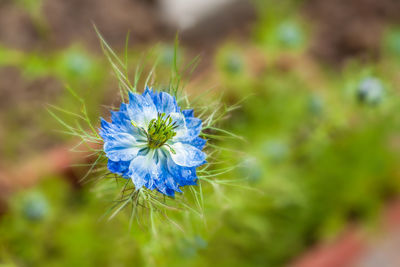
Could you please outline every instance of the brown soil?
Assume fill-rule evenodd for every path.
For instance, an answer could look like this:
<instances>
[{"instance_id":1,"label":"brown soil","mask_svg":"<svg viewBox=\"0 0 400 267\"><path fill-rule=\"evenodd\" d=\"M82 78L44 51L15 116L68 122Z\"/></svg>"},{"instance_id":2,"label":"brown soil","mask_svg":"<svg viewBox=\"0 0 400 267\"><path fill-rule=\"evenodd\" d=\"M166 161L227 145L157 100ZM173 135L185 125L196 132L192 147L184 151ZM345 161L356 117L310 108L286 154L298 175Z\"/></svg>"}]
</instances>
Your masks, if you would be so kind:
<instances>
[{"instance_id":1,"label":"brown soil","mask_svg":"<svg viewBox=\"0 0 400 267\"><path fill-rule=\"evenodd\" d=\"M376 59L379 55L379 53L384 26L388 23L400 21L400 1L396 0L315 0L311 0L306 2L305 11L309 18L316 23L316 33L312 45L310 49L312 54L328 62L336 64L344 62L347 59L356 56L365 59Z\"/></svg>"},{"instance_id":2,"label":"brown soil","mask_svg":"<svg viewBox=\"0 0 400 267\"><path fill-rule=\"evenodd\" d=\"M0 127L0 143L3 144L0 148L0 155L5 155L7 159L31 152L34 153L50 146L56 142L53 135L39 126L44 112L44 103L51 103L54 98L62 92L63 86L55 79L51 77L43 77L31 80L25 79L17 68L11 67L0 67L0 125L6 125L6 127ZM12 151L9 150L11 145Z\"/></svg>"},{"instance_id":3,"label":"brown soil","mask_svg":"<svg viewBox=\"0 0 400 267\"><path fill-rule=\"evenodd\" d=\"M16 107L31 106L36 106L48 102L52 99L59 93L62 91L62 86L58 81L50 77L44 77L32 80L27 80L22 77L20 70L14 67L0 67L0 111L5 111L13 109Z\"/></svg>"},{"instance_id":4,"label":"brown soil","mask_svg":"<svg viewBox=\"0 0 400 267\"><path fill-rule=\"evenodd\" d=\"M99 43L93 28L94 22L110 44L116 48L123 48L127 32L131 33L130 45L155 42L173 37L175 31L166 28L159 18L156 7L156 1L144 0L44 0L43 10L45 25L38 25L26 11L19 7L11 0L2 0L0 4L0 43L18 49L34 49L38 47L64 47L75 41L83 41L92 49L99 49ZM385 26L389 23L400 21L400 0L307 0L305 4L305 13L314 23L316 33L310 49L311 53L321 59L334 64L341 63L355 56L364 59L375 59L379 57L379 53L382 34ZM243 36L247 36L250 23L255 18L254 9L248 4L243 2L228 7L223 14L212 14L204 22L199 24L190 31L181 33L182 42L197 53L201 51L208 54L218 42L228 35L233 35L238 32Z\"/></svg>"},{"instance_id":5,"label":"brown soil","mask_svg":"<svg viewBox=\"0 0 400 267\"><path fill-rule=\"evenodd\" d=\"M116 48L122 48L125 44L125 40L128 32L130 32L130 45L134 45L140 43L160 40L164 34L163 26L158 19L154 5L154 1L138 0L67 0L46 0L43 7L43 12L49 24L49 41L57 47L63 47L74 41L83 41L92 48L99 49L99 42L94 30L93 24L95 24L110 45Z\"/></svg>"},{"instance_id":6,"label":"brown soil","mask_svg":"<svg viewBox=\"0 0 400 267\"><path fill-rule=\"evenodd\" d=\"M38 48L46 50L65 47L74 42L82 42L93 50L100 50L99 41L94 29L95 24L109 44L117 50L124 47L127 34L130 33L130 45L155 43L165 40L174 40L176 30L167 27L160 17L157 5L157 1L153 0L50 0L43 0L42 13L44 18L39 21L35 19L22 8L15 5L13 0L2 0L0 4L0 43L16 49L32 50ZM249 35L251 24L255 19L255 12L253 6L248 1L236 1L226 7L223 13L210 14L207 18L188 31L180 32L181 43L195 53L204 52L204 56L214 49L219 42L229 36L240 36L245 38Z\"/></svg>"},{"instance_id":7,"label":"brown soil","mask_svg":"<svg viewBox=\"0 0 400 267\"><path fill-rule=\"evenodd\" d=\"M0 40L1 44L14 48L26 50L34 48L37 44L39 40L39 34L37 30L34 25L32 18L22 9L14 5L12 1L2 0L0 4Z\"/></svg>"},{"instance_id":8,"label":"brown soil","mask_svg":"<svg viewBox=\"0 0 400 267\"><path fill-rule=\"evenodd\" d=\"M165 30L156 13L155 1L143 0L67 0L44 0L42 11L45 20L35 21L27 11L17 5L11 0L0 0L0 43L9 47L24 50L58 48L67 46L74 41L83 42L91 48L99 50L99 42L94 30L93 23L97 26L107 40L113 47L120 48L124 46L127 33L130 32L131 37L130 45L152 41L159 41L164 35Z\"/></svg>"}]
</instances>

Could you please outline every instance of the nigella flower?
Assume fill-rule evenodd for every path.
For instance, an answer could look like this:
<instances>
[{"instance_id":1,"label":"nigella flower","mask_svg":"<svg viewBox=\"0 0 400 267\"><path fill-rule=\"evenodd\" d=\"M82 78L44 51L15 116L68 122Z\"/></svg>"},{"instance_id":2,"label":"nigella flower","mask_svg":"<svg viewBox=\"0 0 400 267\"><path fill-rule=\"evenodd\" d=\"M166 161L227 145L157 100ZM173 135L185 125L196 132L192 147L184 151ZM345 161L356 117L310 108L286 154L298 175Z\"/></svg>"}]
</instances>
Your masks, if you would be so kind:
<instances>
[{"instance_id":1,"label":"nigella flower","mask_svg":"<svg viewBox=\"0 0 400 267\"><path fill-rule=\"evenodd\" d=\"M195 169L205 163L206 154L202 151L206 141L199 137L202 126L202 121L194 116L193 110L180 110L175 98L166 92L157 92L147 88L143 94L129 93L129 103L122 103L119 111L111 112L111 123L101 119L101 125L100 134L104 141L104 151L108 159L108 169L112 172L132 180L137 190L144 186L151 190L155 189L168 196L174 196L175 192L182 192L179 187L187 185L196 185L197 177Z\"/></svg>"}]
</instances>

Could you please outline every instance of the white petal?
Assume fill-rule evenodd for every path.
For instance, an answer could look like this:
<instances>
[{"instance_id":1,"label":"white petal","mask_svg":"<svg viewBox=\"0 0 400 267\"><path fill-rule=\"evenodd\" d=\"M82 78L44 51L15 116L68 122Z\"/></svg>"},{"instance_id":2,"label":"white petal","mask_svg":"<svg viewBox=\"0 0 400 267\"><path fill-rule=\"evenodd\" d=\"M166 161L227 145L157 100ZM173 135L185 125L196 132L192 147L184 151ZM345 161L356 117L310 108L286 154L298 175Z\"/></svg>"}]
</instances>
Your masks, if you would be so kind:
<instances>
[{"instance_id":1,"label":"white petal","mask_svg":"<svg viewBox=\"0 0 400 267\"><path fill-rule=\"evenodd\" d=\"M185 118L183 114L181 113L174 112L169 114L173 121L176 123L177 127L174 131L176 132L176 134L174 138L175 140L179 140L187 135L187 131L188 131L185 124Z\"/></svg>"},{"instance_id":2,"label":"white petal","mask_svg":"<svg viewBox=\"0 0 400 267\"><path fill-rule=\"evenodd\" d=\"M137 154L140 149L139 144L133 136L129 134L125 133L119 133L112 136L114 140L110 140L104 143L104 150L108 158L114 161L121 161L119 160L125 161L133 159Z\"/></svg>"},{"instance_id":3,"label":"white petal","mask_svg":"<svg viewBox=\"0 0 400 267\"><path fill-rule=\"evenodd\" d=\"M190 167L195 167L199 166L204 163L205 159L205 153L204 153L200 150L188 144L178 142L178 143L173 144L170 146L174 149L172 150L176 153L171 152L171 157L176 164L181 166Z\"/></svg>"},{"instance_id":4,"label":"white petal","mask_svg":"<svg viewBox=\"0 0 400 267\"><path fill-rule=\"evenodd\" d=\"M148 182L152 182L156 179L157 179L158 174L157 173L157 167L153 159L153 154L151 153L147 153L149 154L143 156L139 156L132 160L129 167L129 171L128 175L130 176L134 184L135 184L136 190L139 189Z\"/></svg>"},{"instance_id":5,"label":"white petal","mask_svg":"<svg viewBox=\"0 0 400 267\"><path fill-rule=\"evenodd\" d=\"M145 128L147 131L147 128L151 120L157 118L157 111L155 106L153 102L148 98L138 94L131 93L129 96L130 101L127 110L129 117L134 123L140 127Z\"/></svg>"}]
</instances>

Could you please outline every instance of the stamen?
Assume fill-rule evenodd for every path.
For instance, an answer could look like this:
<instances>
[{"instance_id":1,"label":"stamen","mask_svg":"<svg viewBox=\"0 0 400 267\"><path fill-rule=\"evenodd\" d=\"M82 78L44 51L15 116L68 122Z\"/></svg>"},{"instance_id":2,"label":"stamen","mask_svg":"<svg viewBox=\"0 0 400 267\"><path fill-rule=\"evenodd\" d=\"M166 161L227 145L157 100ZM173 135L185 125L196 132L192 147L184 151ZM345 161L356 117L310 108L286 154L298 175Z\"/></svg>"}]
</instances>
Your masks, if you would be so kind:
<instances>
[{"instance_id":1,"label":"stamen","mask_svg":"<svg viewBox=\"0 0 400 267\"><path fill-rule=\"evenodd\" d=\"M175 123L169 114L167 117L165 113L158 113L158 117L150 122L147 130L148 146L153 149L158 148L166 144L170 149L172 154L176 152L170 147L165 143L176 135L175 128L177 128L176 121Z\"/></svg>"}]
</instances>

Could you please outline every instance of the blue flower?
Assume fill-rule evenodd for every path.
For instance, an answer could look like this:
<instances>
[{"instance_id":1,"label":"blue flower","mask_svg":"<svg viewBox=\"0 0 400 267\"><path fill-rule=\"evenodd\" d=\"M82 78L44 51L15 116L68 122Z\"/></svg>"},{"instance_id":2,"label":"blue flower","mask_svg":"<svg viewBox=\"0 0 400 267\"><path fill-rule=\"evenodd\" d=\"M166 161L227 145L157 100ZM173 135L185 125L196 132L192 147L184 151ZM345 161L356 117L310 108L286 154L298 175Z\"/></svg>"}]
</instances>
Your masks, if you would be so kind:
<instances>
[{"instance_id":1,"label":"blue flower","mask_svg":"<svg viewBox=\"0 0 400 267\"><path fill-rule=\"evenodd\" d=\"M202 121L194 116L193 110L180 110L175 98L166 92L157 92L147 88L143 94L129 93L129 103L121 103L120 111L111 111L111 123L101 119L101 125L100 134L104 141L104 151L108 159L108 169L112 172L131 179L137 189L145 187L151 190L155 189L168 196L174 196L175 192L182 192L179 187L187 185L196 185L197 177L195 169L205 163L206 154L201 151L207 141L199 137L202 127Z\"/></svg>"}]
</instances>

